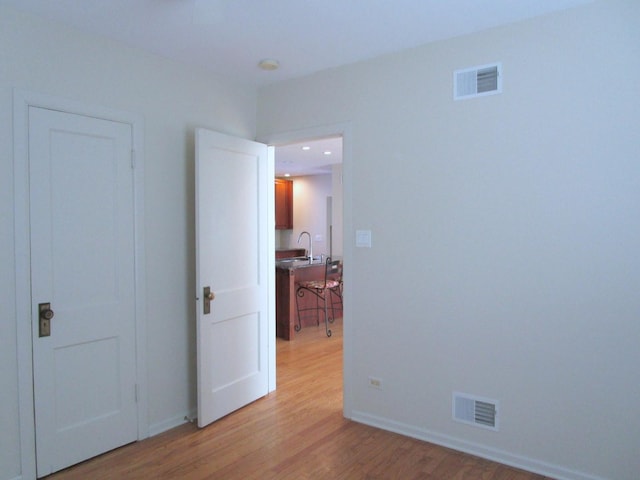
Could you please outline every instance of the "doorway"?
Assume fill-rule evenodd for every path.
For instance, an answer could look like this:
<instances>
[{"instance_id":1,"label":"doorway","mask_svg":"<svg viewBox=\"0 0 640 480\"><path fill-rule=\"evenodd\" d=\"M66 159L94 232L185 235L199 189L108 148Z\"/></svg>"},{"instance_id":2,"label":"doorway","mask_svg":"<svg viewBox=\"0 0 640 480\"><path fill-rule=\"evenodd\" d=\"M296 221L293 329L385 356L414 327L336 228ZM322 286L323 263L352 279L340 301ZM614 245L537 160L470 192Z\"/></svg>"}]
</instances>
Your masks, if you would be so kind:
<instances>
[{"instance_id":1,"label":"doorway","mask_svg":"<svg viewBox=\"0 0 640 480\"><path fill-rule=\"evenodd\" d=\"M320 167L321 174L331 175L331 195L322 200L325 212L322 219L317 222L322 236L317 239L326 253L341 257L345 263L344 279L346 296L343 306L342 324L343 340L341 368L343 375L342 394L343 416L351 418L351 405L349 383L350 376L348 367L351 363L349 311L349 262L351 258L351 248L346 239L350 221L351 202L349 193L351 128L349 124L337 124L331 126L319 127L272 136L268 138L266 143L275 146L275 163L281 162L280 167L276 167L276 176L284 176L285 170L291 169L293 165L285 163L288 159L278 155L285 148L293 152L306 153L303 147L326 144L327 140L331 140L332 145L326 149L321 147L316 150L323 159L319 162L312 162L306 167L303 162L295 172L310 173L304 169L311 169L315 174ZM286 245L286 241L296 246L300 228L294 218L294 229L276 239L276 244ZM331 160L327 161L326 151L331 151ZM314 246L314 256L321 251ZM324 328L319 328L319 335L324 335ZM295 181L296 175L292 175ZM305 337L300 336L301 341Z\"/></svg>"},{"instance_id":2,"label":"doorway","mask_svg":"<svg viewBox=\"0 0 640 480\"><path fill-rule=\"evenodd\" d=\"M61 467L48 458L41 457L43 440L58 448L65 441L71 456L61 462L80 461L73 455L92 456L106 447L148 437L145 358L144 312L145 304L143 226L143 162L132 159L134 152L142 153L142 119L137 115L105 109L37 93L15 90L14 95L14 151L16 267L16 297L21 456L22 473L25 478L33 478L41 476ZM124 253L129 272L107 284L135 290L136 295L127 296L122 323L104 320L93 329L98 338L80 338L80 329L70 325L76 312L85 307L112 313L120 308L122 296L103 282L105 273L125 271L118 259ZM107 445L72 445L72 439L44 438L41 432L51 432L52 419L67 422L61 430L66 434L74 428L100 424L110 428L119 421L132 425L122 440L107 433L99 438L115 439ZM100 189L85 180L99 172L102 176L106 172L122 172L122 179L100 183ZM55 364L58 384L52 389L57 396L53 398L47 382L54 376L44 370ZM112 255L99 262L92 255L96 248L105 250L112 246ZM93 215L96 201L102 209L110 207L112 214ZM122 232L111 244L99 244L110 239L109 232ZM54 337L70 339L63 347L53 343ZM95 196L112 192L111 201L103 202ZM63 406L66 410L46 411L52 403ZM115 219L113 225L97 220L105 216ZM71 389L66 385L72 381L86 388ZM97 388L93 388L102 375L106 378ZM119 169L108 166L110 161L118 162ZM126 412L119 407L126 396ZM97 330L114 329L102 336ZM91 367L93 360L99 361L97 370ZM81 257L84 265L74 264ZM98 308L96 302L109 303ZM94 285L93 291L82 289ZM40 443L36 459L36 442ZM126 352L126 359L117 353ZM57 357L53 363L50 353ZM90 282L84 276L93 276ZM42 309L52 299L50 306Z\"/></svg>"}]
</instances>

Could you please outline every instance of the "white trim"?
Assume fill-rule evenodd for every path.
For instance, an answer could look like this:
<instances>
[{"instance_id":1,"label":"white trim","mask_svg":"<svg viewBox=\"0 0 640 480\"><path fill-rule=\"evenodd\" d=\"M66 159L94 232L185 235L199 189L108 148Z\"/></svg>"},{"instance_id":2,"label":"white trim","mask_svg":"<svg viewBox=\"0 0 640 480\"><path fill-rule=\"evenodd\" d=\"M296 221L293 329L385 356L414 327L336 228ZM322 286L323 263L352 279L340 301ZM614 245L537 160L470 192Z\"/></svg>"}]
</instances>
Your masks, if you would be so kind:
<instances>
[{"instance_id":1,"label":"white trim","mask_svg":"<svg viewBox=\"0 0 640 480\"><path fill-rule=\"evenodd\" d=\"M29 103L26 96L22 92L14 91L14 217L14 236L16 307L16 317L19 417L21 464L22 478L36 478L35 441L35 423L33 405L33 380L31 318L29 234L28 147L28 119L27 110Z\"/></svg>"},{"instance_id":2,"label":"white trim","mask_svg":"<svg viewBox=\"0 0 640 480\"><path fill-rule=\"evenodd\" d=\"M141 115L90 105L67 99L18 89L14 89L13 95L14 165L14 212L16 315L20 444L22 479L36 479L35 434L35 423L33 403L33 379L30 287L31 283L29 241L30 237L29 204L28 139L28 108L32 106L126 123L132 125L133 147L136 153L136 164L134 172L135 257L136 365L136 373L138 388L138 440L149 436L148 413L148 394L146 360L146 293L144 233L144 122Z\"/></svg>"},{"instance_id":3,"label":"white trim","mask_svg":"<svg viewBox=\"0 0 640 480\"><path fill-rule=\"evenodd\" d=\"M269 213L267 221L267 252L269 252L267 269L268 273L267 285L268 291L268 392L270 393L276 390L276 318L275 299L276 295L275 282L275 257L272 253L275 249L275 194L273 181L275 168L275 149L271 146L267 146L267 176L269 180L267 187L267 200L268 204L267 209Z\"/></svg>"},{"instance_id":4,"label":"white trim","mask_svg":"<svg viewBox=\"0 0 640 480\"><path fill-rule=\"evenodd\" d=\"M360 411L354 411L351 419L357 422L431 443L473 455L506 465L559 480L606 480L606 479L566 468L502 450L487 447L483 445L420 428Z\"/></svg>"},{"instance_id":5,"label":"white trim","mask_svg":"<svg viewBox=\"0 0 640 480\"><path fill-rule=\"evenodd\" d=\"M346 291L352 291L351 268L353 258L353 244L346 239L353 237L347 232L353 232L352 207L352 128L351 121L333 124L325 125L278 133L269 134L258 140L269 145L278 146L310 139L341 135L343 140L343 244L343 251L344 265L343 278ZM351 303L347 294L344 300L343 309L343 330L344 334L343 353L343 415L347 418L351 418L353 405L353 393L352 389L353 381L353 328L351 322Z\"/></svg>"}]
</instances>

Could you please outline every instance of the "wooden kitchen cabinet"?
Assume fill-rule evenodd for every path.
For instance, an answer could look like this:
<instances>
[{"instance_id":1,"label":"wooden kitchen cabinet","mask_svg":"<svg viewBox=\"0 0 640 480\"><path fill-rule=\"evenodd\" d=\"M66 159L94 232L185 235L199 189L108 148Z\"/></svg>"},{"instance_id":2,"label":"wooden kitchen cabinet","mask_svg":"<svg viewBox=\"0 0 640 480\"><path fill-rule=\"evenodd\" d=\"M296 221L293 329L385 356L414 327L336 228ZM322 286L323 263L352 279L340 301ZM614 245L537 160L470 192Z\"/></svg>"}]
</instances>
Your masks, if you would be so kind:
<instances>
[{"instance_id":1,"label":"wooden kitchen cabinet","mask_svg":"<svg viewBox=\"0 0 640 480\"><path fill-rule=\"evenodd\" d=\"M293 229L293 181L277 178L275 180L275 228L278 230Z\"/></svg>"}]
</instances>

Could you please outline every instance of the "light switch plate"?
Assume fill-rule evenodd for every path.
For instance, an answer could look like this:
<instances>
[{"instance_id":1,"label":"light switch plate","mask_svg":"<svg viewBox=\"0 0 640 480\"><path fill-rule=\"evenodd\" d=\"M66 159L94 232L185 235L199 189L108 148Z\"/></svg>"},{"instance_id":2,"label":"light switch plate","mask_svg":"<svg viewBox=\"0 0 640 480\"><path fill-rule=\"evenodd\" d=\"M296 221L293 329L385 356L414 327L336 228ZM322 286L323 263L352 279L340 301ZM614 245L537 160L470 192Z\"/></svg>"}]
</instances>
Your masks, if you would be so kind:
<instances>
[{"instance_id":1,"label":"light switch plate","mask_svg":"<svg viewBox=\"0 0 640 480\"><path fill-rule=\"evenodd\" d=\"M371 241L372 236L370 230L356 230L356 247L365 248L371 248L372 244L372 239Z\"/></svg>"}]
</instances>

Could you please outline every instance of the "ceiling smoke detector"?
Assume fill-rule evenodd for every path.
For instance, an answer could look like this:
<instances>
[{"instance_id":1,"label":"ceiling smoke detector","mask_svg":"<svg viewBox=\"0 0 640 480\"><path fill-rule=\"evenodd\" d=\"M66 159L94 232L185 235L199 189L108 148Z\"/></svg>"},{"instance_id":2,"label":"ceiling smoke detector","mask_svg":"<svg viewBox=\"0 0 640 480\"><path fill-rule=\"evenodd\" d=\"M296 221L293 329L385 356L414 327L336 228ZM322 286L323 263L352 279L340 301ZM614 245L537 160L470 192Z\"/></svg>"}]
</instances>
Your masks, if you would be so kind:
<instances>
[{"instance_id":1,"label":"ceiling smoke detector","mask_svg":"<svg viewBox=\"0 0 640 480\"><path fill-rule=\"evenodd\" d=\"M273 71L279 68L279 63L277 60L273 59L262 59L258 64L259 68L266 71Z\"/></svg>"}]
</instances>

